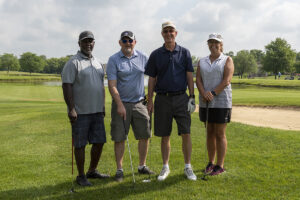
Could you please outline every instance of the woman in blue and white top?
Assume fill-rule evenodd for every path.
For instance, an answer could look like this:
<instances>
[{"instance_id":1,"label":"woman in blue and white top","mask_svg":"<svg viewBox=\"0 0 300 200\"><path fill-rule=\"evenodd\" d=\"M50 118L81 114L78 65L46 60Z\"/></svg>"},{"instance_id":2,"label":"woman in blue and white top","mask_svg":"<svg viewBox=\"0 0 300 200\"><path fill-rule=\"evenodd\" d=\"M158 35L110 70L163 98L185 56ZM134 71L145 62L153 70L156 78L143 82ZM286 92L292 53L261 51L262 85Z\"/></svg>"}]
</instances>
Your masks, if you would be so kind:
<instances>
[{"instance_id":1,"label":"woman in blue and white top","mask_svg":"<svg viewBox=\"0 0 300 200\"><path fill-rule=\"evenodd\" d=\"M197 87L199 91L199 111L200 121L206 122L207 146L209 162L205 170L205 173L211 175L217 175L224 172L224 161L227 147L226 130L227 123L229 123L231 118L232 102L231 80L234 72L234 66L232 58L223 54L223 37L219 34L214 33L209 35L208 41L208 46L210 51L210 55L201 59L198 64L197 70L196 81ZM217 154L217 162L214 161Z\"/></svg>"}]
</instances>

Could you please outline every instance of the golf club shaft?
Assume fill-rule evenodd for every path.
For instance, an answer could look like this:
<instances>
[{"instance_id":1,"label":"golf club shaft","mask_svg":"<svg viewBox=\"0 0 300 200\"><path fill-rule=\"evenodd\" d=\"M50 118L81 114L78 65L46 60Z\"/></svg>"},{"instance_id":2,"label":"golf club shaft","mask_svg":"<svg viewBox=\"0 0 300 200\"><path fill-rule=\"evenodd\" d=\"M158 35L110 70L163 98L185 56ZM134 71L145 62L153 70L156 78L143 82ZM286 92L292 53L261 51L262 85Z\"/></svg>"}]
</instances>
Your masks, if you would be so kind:
<instances>
[{"instance_id":1,"label":"golf club shaft","mask_svg":"<svg viewBox=\"0 0 300 200\"><path fill-rule=\"evenodd\" d=\"M123 118L123 124L126 137L128 148L130 160L131 167L133 179L133 183L135 183L135 180L133 167L131 154L130 147L129 143L128 134L126 134L126 130L125 121Z\"/></svg>"},{"instance_id":2,"label":"golf club shaft","mask_svg":"<svg viewBox=\"0 0 300 200\"><path fill-rule=\"evenodd\" d=\"M73 167L74 161L74 140L72 136L72 177L74 173L74 165Z\"/></svg>"},{"instance_id":3,"label":"golf club shaft","mask_svg":"<svg viewBox=\"0 0 300 200\"><path fill-rule=\"evenodd\" d=\"M209 160L207 147L207 143L208 129L208 116L209 118L208 111L208 106L209 102L207 100L206 102L206 113L205 128L206 136L205 140L206 138L205 145L206 143L205 148L206 146L205 151L205 157L207 157L208 162ZM201 179L205 181L207 180L206 175L207 177L206 171L205 173L206 168L204 168L204 173L202 178Z\"/></svg>"},{"instance_id":4,"label":"golf club shaft","mask_svg":"<svg viewBox=\"0 0 300 200\"><path fill-rule=\"evenodd\" d=\"M148 165L150 169L151 163L151 144L152 130L152 112L150 112L150 131L149 146L149 165ZM150 172L149 174L149 181L150 179Z\"/></svg>"}]
</instances>

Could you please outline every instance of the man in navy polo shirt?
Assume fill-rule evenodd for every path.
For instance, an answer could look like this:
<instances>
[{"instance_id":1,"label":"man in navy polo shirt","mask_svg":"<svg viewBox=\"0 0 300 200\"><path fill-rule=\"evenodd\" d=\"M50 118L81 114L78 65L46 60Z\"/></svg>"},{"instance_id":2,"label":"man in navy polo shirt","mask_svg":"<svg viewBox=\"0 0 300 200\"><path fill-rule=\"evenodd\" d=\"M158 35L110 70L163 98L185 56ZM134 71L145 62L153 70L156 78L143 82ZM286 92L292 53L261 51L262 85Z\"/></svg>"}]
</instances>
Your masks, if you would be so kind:
<instances>
[{"instance_id":1,"label":"man in navy polo shirt","mask_svg":"<svg viewBox=\"0 0 300 200\"><path fill-rule=\"evenodd\" d=\"M152 52L149 59L146 67L145 74L149 75L148 90L148 103L147 108L149 113L152 113L153 109L153 103L152 99L154 90L156 93L154 108L154 134L162 138L161 141L161 148L163 163L163 167L157 180L162 181L166 179L170 172L169 165L168 165L170 153L170 137L172 129L172 121L174 117L178 127L178 133L182 138L182 147L185 164L184 172L189 180L196 180L197 178L192 169L191 162L191 158L192 146L190 134L191 117L190 115L195 109L195 98L194 94L193 69L191 56L189 50L176 44L175 39L177 35L176 26L171 22L166 22L162 24L162 36L165 42L163 46ZM188 86L190 97L186 93L187 85Z\"/></svg>"},{"instance_id":2,"label":"man in navy polo shirt","mask_svg":"<svg viewBox=\"0 0 300 200\"><path fill-rule=\"evenodd\" d=\"M139 51L134 49L136 42L135 35L130 31L125 31L121 33L119 44L121 46L121 50L110 57L107 66L107 74L109 90L113 99L111 114L112 119L111 122L111 137L114 142L114 146L117 168L115 179L117 181L122 181L124 176L123 171L122 164L125 146L125 141L129 131L130 125L131 125L136 139L138 140L139 163L138 172L141 174L154 174L146 165L146 157L148 149L149 139L151 137L149 120L150 118L147 111L147 107L143 103L145 94L144 89L144 74L145 68L148 58L146 55Z\"/></svg>"}]
</instances>

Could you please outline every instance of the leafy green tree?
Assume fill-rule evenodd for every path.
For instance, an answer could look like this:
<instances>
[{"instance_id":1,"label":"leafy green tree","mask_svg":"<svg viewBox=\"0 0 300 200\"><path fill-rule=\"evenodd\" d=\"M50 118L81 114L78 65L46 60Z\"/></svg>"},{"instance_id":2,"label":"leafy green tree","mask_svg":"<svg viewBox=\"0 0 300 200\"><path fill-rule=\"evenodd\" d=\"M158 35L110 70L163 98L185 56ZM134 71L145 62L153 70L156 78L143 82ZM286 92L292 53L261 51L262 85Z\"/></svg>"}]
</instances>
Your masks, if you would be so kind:
<instances>
[{"instance_id":1,"label":"leafy green tree","mask_svg":"<svg viewBox=\"0 0 300 200\"><path fill-rule=\"evenodd\" d=\"M39 56L30 52L27 52L22 54L19 60L21 66L21 70L26 72L30 72L30 75L33 72L41 72L46 64L46 63L43 57Z\"/></svg>"},{"instance_id":2,"label":"leafy green tree","mask_svg":"<svg viewBox=\"0 0 300 200\"><path fill-rule=\"evenodd\" d=\"M251 72L255 73L257 70L257 64L253 55L247 50L242 50L238 52L234 58L235 71L239 74L240 78L242 78L244 73L251 73Z\"/></svg>"},{"instance_id":3,"label":"leafy green tree","mask_svg":"<svg viewBox=\"0 0 300 200\"><path fill-rule=\"evenodd\" d=\"M300 61L300 53L299 51L296 55L296 61Z\"/></svg>"},{"instance_id":4,"label":"leafy green tree","mask_svg":"<svg viewBox=\"0 0 300 200\"><path fill-rule=\"evenodd\" d=\"M234 58L234 52L232 51L227 52L229 53L223 53L226 55L232 57L230 58Z\"/></svg>"},{"instance_id":5,"label":"leafy green tree","mask_svg":"<svg viewBox=\"0 0 300 200\"><path fill-rule=\"evenodd\" d=\"M194 68L194 73L193 73L195 77L196 73L196 72L199 60L200 60L200 58L193 55L192 56L192 64Z\"/></svg>"},{"instance_id":6,"label":"leafy green tree","mask_svg":"<svg viewBox=\"0 0 300 200\"><path fill-rule=\"evenodd\" d=\"M300 73L300 61L296 61L294 64L295 71L296 73Z\"/></svg>"},{"instance_id":7,"label":"leafy green tree","mask_svg":"<svg viewBox=\"0 0 300 200\"><path fill-rule=\"evenodd\" d=\"M18 58L12 54L5 53L5 54L0 57L1 62L0 65L0 69L3 70L7 70L7 73L12 70L17 71L20 69L20 66Z\"/></svg>"},{"instance_id":8,"label":"leafy green tree","mask_svg":"<svg viewBox=\"0 0 300 200\"><path fill-rule=\"evenodd\" d=\"M256 49L252 49L251 51L250 49L250 54L253 55L253 56L255 59L257 63L258 64L262 63L263 59L265 55L265 53L261 50Z\"/></svg>"},{"instance_id":9,"label":"leafy green tree","mask_svg":"<svg viewBox=\"0 0 300 200\"><path fill-rule=\"evenodd\" d=\"M266 52L266 54L263 60L263 69L268 72L273 72L275 75L275 79L277 79L277 76L278 72L292 72L294 69L294 64L296 56L296 54L294 50L292 50L290 44L288 44L286 40L280 38L276 38L276 40L265 46Z\"/></svg>"},{"instance_id":10,"label":"leafy green tree","mask_svg":"<svg viewBox=\"0 0 300 200\"><path fill-rule=\"evenodd\" d=\"M69 56L59 58L58 61L59 62L58 67L56 72L57 74L61 74L62 71L64 66L72 56L73 55L67 55Z\"/></svg>"},{"instance_id":11,"label":"leafy green tree","mask_svg":"<svg viewBox=\"0 0 300 200\"><path fill-rule=\"evenodd\" d=\"M46 63L46 64L43 71L46 73L57 73L59 66L60 62L59 64L59 59L57 58L51 58L47 60Z\"/></svg>"}]
</instances>

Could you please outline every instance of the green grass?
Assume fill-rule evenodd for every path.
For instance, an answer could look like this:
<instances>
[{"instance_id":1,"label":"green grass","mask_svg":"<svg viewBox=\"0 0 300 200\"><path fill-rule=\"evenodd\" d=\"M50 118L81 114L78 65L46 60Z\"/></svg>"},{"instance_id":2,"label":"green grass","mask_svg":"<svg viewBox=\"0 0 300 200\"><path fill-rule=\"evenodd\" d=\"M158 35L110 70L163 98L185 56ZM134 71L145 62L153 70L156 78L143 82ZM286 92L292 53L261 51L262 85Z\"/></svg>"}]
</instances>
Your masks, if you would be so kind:
<instances>
[{"instance_id":1,"label":"green grass","mask_svg":"<svg viewBox=\"0 0 300 200\"><path fill-rule=\"evenodd\" d=\"M30 73L26 72L10 71L8 74L7 71L0 71L0 82L24 82L43 81L60 81L61 79L59 74L54 74L36 73Z\"/></svg>"},{"instance_id":2,"label":"green grass","mask_svg":"<svg viewBox=\"0 0 300 200\"><path fill-rule=\"evenodd\" d=\"M300 108L300 89L279 88L269 87L257 87L253 86L247 87L236 87L236 85L233 85L233 105L255 106L259 106L282 107L296 107Z\"/></svg>"},{"instance_id":3,"label":"green grass","mask_svg":"<svg viewBox=\"0 0 300 200\"><path fill-rule=\"evenodd\" d=\"M276 79L275 81L274 76L270 76L265 78L264 77L262 78L257 77L253 79L240 79L237 77L233 77L232 82L232 84L236 84L251 85L269 87L278 87L293 88L297 87L296 88L300 89L300 80L297 80L298 76L297 78L296 76L294 80L284 80L284 76L283 78L282 76L280 80Z\"/></svg>"},{"instance_id":4,"label":"green grass","mask_svg":"<svg viewBox=\"0 0 300 200\"><path fill-rule=\"evenodd\" d=\"M199 180L195 182L189 181L183 176L183 158L181 150L181 139L177 136L175 123L171 138L170 176L163 182L158 182L153 175L151 183L141 183L146 176L135 174L137 182L133 190L132 185L132 178L128 153L126 148L124 161L125 179L121 184L111 180L92 180L94 186L87 188L74 187L78 193L72 194L68 192L72 186L71 165L71 132L66 113L66 107L63 101L61 87L34 85L0 84L0 90L0 150L0 170L0 199L187 199L299 199L299 194L297 190L300 184L299 164L300 160L300 131L284 131L267 128L262 128L244 125L239 123L230 123L227 130L228 146L228 151L225 163L227 173L219 177L210 178L207 182ZM200 179L201 171L206 163L205 153L204 130L203 124L199 122L198 116L196 112L192 116L192 129L191 127L193 145L192 164L196 174ZM110 105L111 99L107 92L107 114L105 121L108 141L104 148L98 169L113 176L116 168L114 157L113 144L110 139ZM161 169L160 141L159 137L153 137L151 143L151 164L151 168L157 172ZM138 163L137 144L131 132L129 137L135 170L136 172ZM86 168L88 167L90 146L87 146Z\"/></svg>"}]
</instances>

